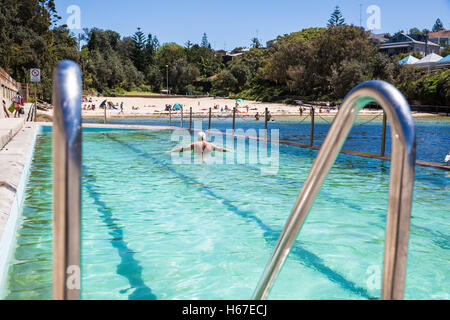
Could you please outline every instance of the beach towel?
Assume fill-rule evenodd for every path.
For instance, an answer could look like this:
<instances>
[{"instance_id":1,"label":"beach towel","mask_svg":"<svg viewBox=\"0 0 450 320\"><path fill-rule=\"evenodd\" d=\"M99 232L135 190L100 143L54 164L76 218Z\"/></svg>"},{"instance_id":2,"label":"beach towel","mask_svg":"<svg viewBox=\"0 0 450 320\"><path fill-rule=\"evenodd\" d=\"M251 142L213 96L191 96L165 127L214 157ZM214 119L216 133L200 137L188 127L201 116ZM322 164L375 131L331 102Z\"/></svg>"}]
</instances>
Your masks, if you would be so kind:
<instances>
[{"instance_id":1,"label":"beach towel","mask_svg":"<svg viewBox=\"0 0 450 320\"><path fill-rule=\"evenodd\" d=\"M11 105L8 109L8 110L11 114L12 113L15 111L15 104L13 101Z\"/></svg>"}]
</instances>

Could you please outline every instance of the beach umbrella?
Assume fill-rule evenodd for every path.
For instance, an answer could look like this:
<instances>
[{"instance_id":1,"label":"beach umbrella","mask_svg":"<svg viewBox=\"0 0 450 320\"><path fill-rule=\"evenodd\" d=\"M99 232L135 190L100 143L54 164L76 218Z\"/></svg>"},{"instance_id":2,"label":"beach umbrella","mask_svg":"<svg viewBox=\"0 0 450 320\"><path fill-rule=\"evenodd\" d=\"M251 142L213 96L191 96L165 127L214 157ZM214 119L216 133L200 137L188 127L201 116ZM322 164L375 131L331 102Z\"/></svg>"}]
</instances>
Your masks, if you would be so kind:
<instances>
[{"instance_id":1,"label":"beach umbrella","mask_svg":"<svg viewBox=\"0 0 450 320\"><path fill-rule=\"evenodd\" d=\"M410 55L406 57L399 61L398 64L402 65L407 64L414 64L418 62L420 60Z\"/></svg>"},{"instance_id":2,"label":"beach umbrella","mask_svg":"<svg viewBox=\"0 0 450 320\"><path fill-rule=\"evenodd\" d=\"M107 100L104 100L99 106L99 108L104 108L106 104Z\"/></svg>"},{"instance_id":3,"label":"beach umbrella","mask_svg":"<svg viewBox=\"0 0 450 320\"><path fill-rule=\"evenodd\" d=\"M174 105L173 108L175 110L181 110L182 106L182 105L178 103Z\"/></svg>"},{"instance_id":4,"label":"beach umbrella","mask_svg":"<svg viewBox=\"0 0 450 320\"><path fill-rule=\"evenodd\" d=\"M236 101L240 103L244 101L245 100L238 98L240 99L236 99Z\"/></svg>"}]
</instances>

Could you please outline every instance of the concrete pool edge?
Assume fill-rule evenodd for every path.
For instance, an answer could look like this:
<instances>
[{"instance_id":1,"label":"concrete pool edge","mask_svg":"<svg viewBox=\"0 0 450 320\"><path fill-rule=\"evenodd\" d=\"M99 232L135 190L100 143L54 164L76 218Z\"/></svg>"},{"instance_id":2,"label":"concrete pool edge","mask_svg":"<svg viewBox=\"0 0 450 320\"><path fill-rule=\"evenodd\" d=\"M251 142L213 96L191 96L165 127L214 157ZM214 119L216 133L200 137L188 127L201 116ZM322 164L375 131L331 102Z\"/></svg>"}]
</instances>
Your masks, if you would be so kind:
<instances>
[{"instance_id":1,"label":"concrete pool edge","mask_svg":"<svg viewBox=\"0 0 450 320\"><path fill-rule=\"evenodd\" d=\"M13 166L20 168L12 173L12 179L10 176L9 182L3 182L10 193L13 193L13 198L11 202L7 201L1 203L6 203L6 208L0 208L6 215L6 222L2 231L0 229L0 299L4 297L5 286L9 264L14 247L18 222L22 214L23 205L25 193L26 183L28 179L33 156L36 139L40 126L35 124L27 123L22 129L2 150L2 154L0 154L0 160L9 158L9 163Z\"/></svg>"}]
</instances>

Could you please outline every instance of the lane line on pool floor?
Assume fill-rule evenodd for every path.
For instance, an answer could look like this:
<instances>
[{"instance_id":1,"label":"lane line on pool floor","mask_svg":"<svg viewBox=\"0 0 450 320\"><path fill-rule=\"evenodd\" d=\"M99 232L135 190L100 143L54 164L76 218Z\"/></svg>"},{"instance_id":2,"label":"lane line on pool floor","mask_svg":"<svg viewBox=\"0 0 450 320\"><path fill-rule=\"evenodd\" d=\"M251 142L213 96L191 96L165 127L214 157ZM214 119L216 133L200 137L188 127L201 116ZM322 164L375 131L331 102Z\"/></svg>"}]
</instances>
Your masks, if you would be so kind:
<instances>
[{"instance_id":1,"label":"lane line on pool floor","mask_svg":"<svg viewBox=\"0 0 450 320\"><path fill-rule=\"evenodd\" d=\"M248 211L243 211L234 205L231 201L216 194L202 183L179 172L163 161L154 157L150 154L135 147L126 142L111 136L105 133L105 136L148 160L151 159L153 164L157 164L162 168L171 172L183 180L191 183L201 190L205 192L212 197L219 200L232 212L245 219L254 221L264 232L264 239L274 248L281 232L273 230L260 219ZM343 288L356 294L368 299L378 299L375 297L371 296L365 288L358 286L353 282L324 264L322 259L313 253L303 248L300 244L297 243L292 247L291 254L299 259L302 264L325 275L330 281L337 284Z\"/></svg>"},{"instance_id":2,"label":"lane line on pool floor","mask_svg":"<svg viewBox=\"0 0 450 320\"><path fill-rule=\"evenodd\" d=\"M112 237L110 241L112 246L116 248L121 260L119 265L117 265L117 273L127 279L131 288L119 292L121 293L125 293L130 289L134 288L134 291L128 296L129 300L143 299L148 300L156 300L157 296L152 291L144 282L142 278L142 267L137 259L134 258L134 252L128 247L128 243L124 240L123 231L123 227L120 227L117 222L118 219L113 217L113 211L100 198L99 188L96 184L96 176L83 165L83 175L84 181L83 186L87 189L89 197L93 200L98 209L105 224L109 230L109 235Z\"/></svg>"}]
</instances>

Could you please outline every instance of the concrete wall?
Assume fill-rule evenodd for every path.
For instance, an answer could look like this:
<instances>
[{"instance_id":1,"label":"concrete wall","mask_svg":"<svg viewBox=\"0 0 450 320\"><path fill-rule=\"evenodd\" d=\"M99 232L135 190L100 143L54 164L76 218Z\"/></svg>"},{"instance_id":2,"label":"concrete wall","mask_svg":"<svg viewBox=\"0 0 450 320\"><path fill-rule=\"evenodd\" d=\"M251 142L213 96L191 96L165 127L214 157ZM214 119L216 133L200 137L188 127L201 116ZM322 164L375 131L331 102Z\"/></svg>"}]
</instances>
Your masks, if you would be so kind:
<instances>
[{"instance_id":1,"label":"concrete wall","mask_svg":"<svg viewBox=\"0 0 450 320\"><path fill-rule=\"evenodd\" d=\"M0 119L5 117L5 115L3 109L2 100L5 100L7 108L10 106L12 102L12 98L19 93L18 85L16 81L9 75L8 75L4 69L0 68Z\"/></svg>"}]
</instances>

